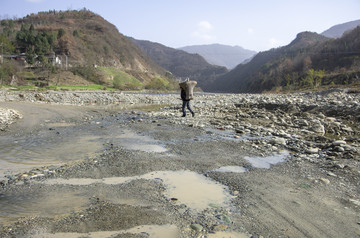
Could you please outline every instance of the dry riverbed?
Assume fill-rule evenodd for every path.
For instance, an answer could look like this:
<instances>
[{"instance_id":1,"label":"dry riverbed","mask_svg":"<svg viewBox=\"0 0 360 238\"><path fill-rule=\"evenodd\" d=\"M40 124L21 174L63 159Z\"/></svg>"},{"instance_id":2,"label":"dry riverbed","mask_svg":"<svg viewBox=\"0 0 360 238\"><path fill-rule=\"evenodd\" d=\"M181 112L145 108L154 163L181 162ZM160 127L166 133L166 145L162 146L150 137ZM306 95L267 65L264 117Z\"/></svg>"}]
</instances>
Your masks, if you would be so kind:
<instances>
[{"instance_id":1,"label":"dry riverbed","mask_svg":"<svg viewBox=\"0 0 360 238\"><path fill-rule=\"evenodd\" d=\"M267 94L263 95L197 94L195 100L191 102L196 113L195 117L181 117L180 107L181 101L178 94L120 93L116 92L25 92L0 91L0 237L266 237L360 237L360 144L359 133L360 111L360 94L346 90L334 90L320 93L303 93L284 95Z\"/></svg>"}]
</instances>

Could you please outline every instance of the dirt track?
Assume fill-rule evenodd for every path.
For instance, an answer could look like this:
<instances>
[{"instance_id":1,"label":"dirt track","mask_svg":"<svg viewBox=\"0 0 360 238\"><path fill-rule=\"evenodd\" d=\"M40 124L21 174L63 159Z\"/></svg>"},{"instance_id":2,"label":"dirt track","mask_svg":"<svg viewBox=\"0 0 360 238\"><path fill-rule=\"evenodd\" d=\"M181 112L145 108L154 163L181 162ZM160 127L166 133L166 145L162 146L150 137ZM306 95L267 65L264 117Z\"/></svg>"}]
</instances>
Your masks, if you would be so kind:
<instances>
[{"instance_id":1,"label":"dirt track","mask_svg":"<svg viewBox=\"0 0 360 238\"><path fill-rule=\"evenodd\" d=\"M308 131L299 131L298 147L293 140L285 136L286 144L276 136L280 129L287 133L294 129L272 127L272 134L263 134L261 127L257 132L238 124L236 133L227 123L236 109L214 112L211 124L206 117L207 110L198 107L196 118L179 119L178 107L171 106L164 110L147 108L126 110L105 106L70 106L21 102L1 102L0 106L17 110L24 116L1 133L3 143L11 141L48 141L43 143L34 143L40 148L56 148L56 144L64 146L80 143L81 147L94 151L84 158L77 157L82 153L69 150L62 156L68 159L55 161L65 165L40 166L18 174L7 175L1 184L0 197L1 237L187 237L360 237L360 220L359 163L357 129L342 138L352 138L348 153L328 151L326 145L340 140L322 138L317 135L310 138ZM259 116L265 108L248 108L238 105L235 113L251 115L256 113L256 117L242 117L243 123L262 123L265 129L269 120ZM287 161L267 168L256 168L252 160L271 159L272 154ZM226 166L233 166L244 169L242 173L213 171ZM315 154L312 149L316 146L322 151ZM270 117L271 109L267 108L265 114ZM288 118L292 114L282 113L283 118ZM328 157L321 157L322 152L328 153ZM352 121L342 121L350 126ZM79 138L91 138L82 142ZM331 129L330 124L324 128Z\"/></svg>"}]
</instances>

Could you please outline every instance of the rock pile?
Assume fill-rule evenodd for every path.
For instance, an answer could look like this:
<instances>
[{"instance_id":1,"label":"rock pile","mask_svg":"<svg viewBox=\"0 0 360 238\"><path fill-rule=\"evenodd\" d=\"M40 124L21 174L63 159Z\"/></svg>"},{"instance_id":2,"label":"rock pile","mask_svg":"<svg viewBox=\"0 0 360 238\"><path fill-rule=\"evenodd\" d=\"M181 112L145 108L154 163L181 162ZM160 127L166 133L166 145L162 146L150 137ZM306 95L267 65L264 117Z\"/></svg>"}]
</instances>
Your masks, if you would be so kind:
<instances>
[{"instance_id":1,"label":"rock pile","mask_svg":"<svg viewBox=\"0 0 360 238\"><path fill-rule=\"evenodd\" d=\"M180 106L171 105L158 112L149 113L151 118L168 118L173 124L183 124L193 127L211 127L233 133L234 137L241 139L247 136L251 138L251 143L257 147L270 152L285 149L293 152L294 156L314 162L332 161L338 169L344 165L338 166L337 159L356 159L360 151L359 143L360 99L359 94L351 94L341 90L332 92L314 93L300 93L284 95L253 95L247 94L233 95L206 94L197 96L193 104L196 114L196 118L188 117L180 120Z\"/></svg>"},{"instance_id":2,"label":"rock pile","mask_svg":"<svg viewBox=\"0 0 360 238\"><path fill-rule=\"evenodd\" d=\"M4 108L0 108L0 130L4 130L7 126L11 124L17 119L23 118L22 117L22 115L18 112L16 110Z\"/></svg>"}]
</instances>

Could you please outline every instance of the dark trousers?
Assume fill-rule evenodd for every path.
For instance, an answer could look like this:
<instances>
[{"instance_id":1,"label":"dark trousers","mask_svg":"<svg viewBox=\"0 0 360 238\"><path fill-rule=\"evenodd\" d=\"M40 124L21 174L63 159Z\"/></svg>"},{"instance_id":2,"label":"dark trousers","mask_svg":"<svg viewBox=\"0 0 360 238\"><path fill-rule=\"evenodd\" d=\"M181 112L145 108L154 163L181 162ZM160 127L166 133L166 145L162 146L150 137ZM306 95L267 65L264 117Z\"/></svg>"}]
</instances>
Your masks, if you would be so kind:
<instances>
[{"instance_id":1,"label":"dark trousers","mask_svg":"<svg viewBox=\"0 0 360 238\"><path fill-rule=\"evenodd\" d=\"M183 100L182 108L183 116L186 116L186 112L185 108L187 107L188 111L189 110L193 115L194 113L190 106L190 101L188 100Z\"/></svg>"}]
</instances>

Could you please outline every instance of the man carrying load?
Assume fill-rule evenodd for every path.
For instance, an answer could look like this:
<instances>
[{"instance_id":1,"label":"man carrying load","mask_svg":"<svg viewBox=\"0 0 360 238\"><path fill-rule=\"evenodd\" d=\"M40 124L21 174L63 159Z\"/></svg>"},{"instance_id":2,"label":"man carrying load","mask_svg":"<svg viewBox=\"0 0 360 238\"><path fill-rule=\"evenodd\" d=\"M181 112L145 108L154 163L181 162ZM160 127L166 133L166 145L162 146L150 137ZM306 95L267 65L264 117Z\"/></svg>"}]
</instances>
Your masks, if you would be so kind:
<instances>
[{"instance_id":1,"label":"man carrying load","mask_svg":"<svg viewBox=\"0 0 360 238\"><path fill-rule=\"evenodd\" d=\"M183 113L182 117L184 117L186 116L186 112L185 107L190 111L193 117L195 116L195 114L191 108L190 105L190 100L194 99L193 98L193 90L197 83L196 81L189 81L189 79L188 79L184 82L179 83L181 90L181 98L183 103L182 104L182 111Z\"/></svg>"}]
</instances>

